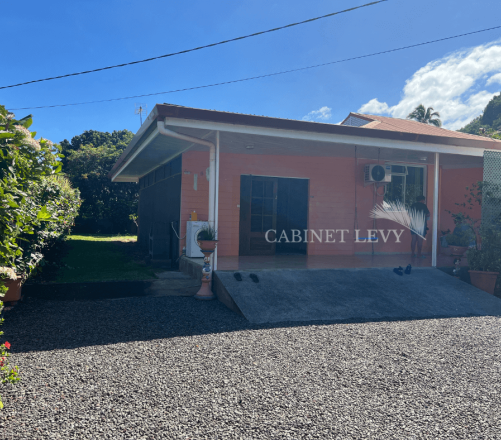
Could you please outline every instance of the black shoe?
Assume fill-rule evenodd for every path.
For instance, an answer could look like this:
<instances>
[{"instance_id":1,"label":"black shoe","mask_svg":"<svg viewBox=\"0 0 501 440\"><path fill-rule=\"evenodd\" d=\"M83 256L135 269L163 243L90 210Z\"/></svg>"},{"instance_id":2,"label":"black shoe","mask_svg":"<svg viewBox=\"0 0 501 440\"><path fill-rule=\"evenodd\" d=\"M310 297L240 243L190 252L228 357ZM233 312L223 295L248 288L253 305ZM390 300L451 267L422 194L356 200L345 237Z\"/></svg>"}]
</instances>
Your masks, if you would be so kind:
<instances>
[{"instance_id":1,"label":"black shoe","mask_svg":"<svg viewBox=\"0 0 501 440\"><path fill-rule=\"evenodd\" d=\"M238 281L242 281L242 277L240 273L237 272L233 274L235 279Z\"/></svg>"},{"instance_id":2,"label":"black shoe","mask_svg":"<svg viewBox=\"0 0 501 440\"><path fill-rule=\"evenodd\" d=\"M393 271L395 273L400 276L403 276L403 269L400 265L398 268L394 268Z\"/></svg>"},{"instance_id":3,"label":"black shoe","mask_svg":"<svg viewBox=\"0 0 501 440\"><path fill-rule=\"evenodd\" d=\"M405 270L404 273L407 274L411 274L412 267L411 264L408 264L408 265Z\"/></svg>"},{"instance_id":4,"label":"black shoe","mask_svg":"<svg viewBox=\"0 0 501 440\"><path fill-rule=\"evenodd\" d=\"M258 283L259 283L259 279L258 279L257 275L253 274L251 274L249 275L253 282Z\"/></svg>"}]
</instances>

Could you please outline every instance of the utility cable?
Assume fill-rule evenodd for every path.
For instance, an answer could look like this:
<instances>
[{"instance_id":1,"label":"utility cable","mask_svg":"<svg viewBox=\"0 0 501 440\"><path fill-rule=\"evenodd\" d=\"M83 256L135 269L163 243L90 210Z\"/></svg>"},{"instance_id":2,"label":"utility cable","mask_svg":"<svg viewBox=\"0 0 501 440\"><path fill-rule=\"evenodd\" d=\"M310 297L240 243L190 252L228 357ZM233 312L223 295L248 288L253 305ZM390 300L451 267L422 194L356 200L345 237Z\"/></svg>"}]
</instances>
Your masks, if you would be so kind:
<instances>
[{"instance_id":1,"label":"utility cable","mask_svg":"<svg viewBox=\"0 0 501 440\"><path fill-rule=\"evenodd\" d=\"M99 100L65 104L47 105L43 106L16 108L10 110L27 110L47 108L62 107L89 104L115 101L131 99L188 91L224 85L254 80L269 77L306 70L365 58L376 56L408 49L458 38L501 28L501 26L498 26L471 32L415 44L364 55L334 61L315 65L282 71L245 78L227 81L205 85L160 92L124 97Z\"/></svg>"},{"instance_id":2,"label":"utility cable","mask_svg":"<svg viewBox=\"0 0 501 440\"><path fill-rule=\"evenodd\" d=\"M390 0L379 0L370 3L336 12L331 13L294 23L238 37L189 49L140 60L94 69L51 77L29 81L21 83L5 86L0 86L0 89L12 88L35 83L91 73L137 64L143 63L160 59L174 56L208 48L249 38L297 26L344 13L351 12L366 7L375 5Z\"/></svg>"}]
</instances>

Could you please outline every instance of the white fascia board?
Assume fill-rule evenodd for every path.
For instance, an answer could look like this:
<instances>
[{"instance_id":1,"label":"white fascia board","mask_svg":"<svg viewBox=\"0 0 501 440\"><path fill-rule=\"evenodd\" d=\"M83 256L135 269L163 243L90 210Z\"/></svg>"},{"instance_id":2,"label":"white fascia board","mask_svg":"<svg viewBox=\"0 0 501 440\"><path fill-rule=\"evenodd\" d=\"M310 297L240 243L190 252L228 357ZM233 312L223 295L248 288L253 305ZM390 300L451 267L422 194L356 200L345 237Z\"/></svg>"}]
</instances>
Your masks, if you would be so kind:
<instances>
[{"instance_id":1,"label":"white fascia board","mask_svg":"<svg viewBox=\"0 0 501 440\"><path fill-rule=\"evenodd\" d=\"M114 175L111 180L114 182L115 180L118 181L124 181L124 180L116 180L120 173L145 147L150 144L159 133L157 128L156 127L153 131L147 138L144 143L137 148L137 149L129 158L117 171ZM125 180L127 181L138 181L137 177L135 180Z\"/></svg>"},{"instance_id":2,"label":"white fascia board","mask_svg":"<svg viewBox=\"0 0 501 440\"><path fill-rule=\"evenodd\" d=\"M237 133L249 134L276 137L333 143L372 147L388 148L437 153L454 154L459 155L481 157L483 156L484 148L478 148L439 144L433 144L421 142L413 142L384 139L361 136L355 136L325 133L320 133L260 127L204 121L200 121L189 119L180 119L167 117L164 121L166 126L203 129Z\"/></svg>"}]
</instances>

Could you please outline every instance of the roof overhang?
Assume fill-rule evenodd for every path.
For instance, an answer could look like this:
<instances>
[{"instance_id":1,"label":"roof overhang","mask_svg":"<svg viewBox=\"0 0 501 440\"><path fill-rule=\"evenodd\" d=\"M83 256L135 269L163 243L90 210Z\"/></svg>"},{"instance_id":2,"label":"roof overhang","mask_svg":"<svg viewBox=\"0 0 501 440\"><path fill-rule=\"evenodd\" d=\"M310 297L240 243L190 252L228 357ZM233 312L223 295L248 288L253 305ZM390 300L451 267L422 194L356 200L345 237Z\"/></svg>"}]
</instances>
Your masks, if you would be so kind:
<instances>
[{"instance_id":1,"label":"roof overhang","mask_svg":"<svg viewBox=\"0 0 501 440\"><path fill-rule=\"evenodd\" d=\"M485 149L501 150L501 143L489 140L475 140L378 130L368 130L363 128L320 123L282 119L198 109L168 105L156 105L140 129L134 137L109 174L113 181L137 182L140 177L188 150L209 151L206 147L186 141L171 138L161 135L157 128L157 121L163 121L166 128L176 132L211 141L215 140L215 132L219 130L221 139L221 153L277 155L324 156L338 156L353 157L355 145L357 149L357 157L362 158L403 161L413 161L419 163L433 163L432 153L442 153L449 156L449 166L479 166Z\"/></svg>"}]
</instances>

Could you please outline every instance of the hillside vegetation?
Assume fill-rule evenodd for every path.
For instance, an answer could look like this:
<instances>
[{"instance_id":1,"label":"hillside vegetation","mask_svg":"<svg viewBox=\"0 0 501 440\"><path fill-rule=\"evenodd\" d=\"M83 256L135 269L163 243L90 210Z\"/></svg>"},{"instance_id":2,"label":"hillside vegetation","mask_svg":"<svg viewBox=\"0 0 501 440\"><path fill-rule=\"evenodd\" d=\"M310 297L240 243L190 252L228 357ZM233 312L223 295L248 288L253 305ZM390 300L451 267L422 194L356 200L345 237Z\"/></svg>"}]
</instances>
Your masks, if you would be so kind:
<instances>
[{"instance_id":1,"label":"hillside vegetation","mask_svg":"<svg viewBox=\"0 0 501 440\"><path fill-rule=\"evenodd\" d=\"M492 137L497 139L501 139L501 94L494 96L485 108L483 113L458 131L478 135Z\"/></svg>"}]
</instances>

